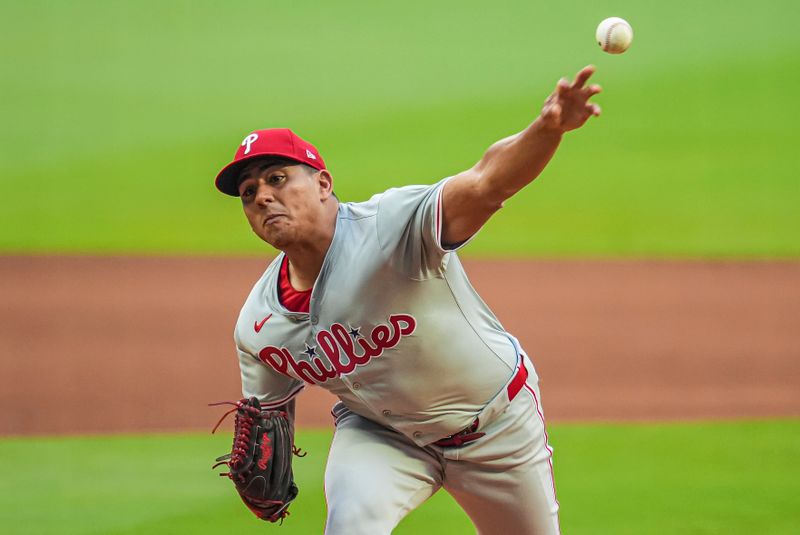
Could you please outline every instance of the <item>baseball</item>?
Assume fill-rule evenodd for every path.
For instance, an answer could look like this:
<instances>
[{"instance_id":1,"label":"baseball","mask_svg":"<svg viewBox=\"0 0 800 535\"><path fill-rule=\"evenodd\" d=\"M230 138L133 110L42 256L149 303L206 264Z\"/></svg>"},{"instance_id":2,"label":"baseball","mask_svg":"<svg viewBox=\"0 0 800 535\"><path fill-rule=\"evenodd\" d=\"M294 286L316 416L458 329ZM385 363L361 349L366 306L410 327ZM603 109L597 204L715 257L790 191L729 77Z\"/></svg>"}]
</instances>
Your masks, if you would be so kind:
<instances>
[{"instance_id":1,"label":"baseball","mask_svg":"<svg viewBox=\"0 0 800 535\"><path fill-rule=\"evenodd\" d=\"M597 28L596 33L596 40L603 51L613 54L619 54L625 52L629 47L633 38L633 31L631 25L623 19L618 17L610 17L602 21Z\"/></svg>"}]
</instances>

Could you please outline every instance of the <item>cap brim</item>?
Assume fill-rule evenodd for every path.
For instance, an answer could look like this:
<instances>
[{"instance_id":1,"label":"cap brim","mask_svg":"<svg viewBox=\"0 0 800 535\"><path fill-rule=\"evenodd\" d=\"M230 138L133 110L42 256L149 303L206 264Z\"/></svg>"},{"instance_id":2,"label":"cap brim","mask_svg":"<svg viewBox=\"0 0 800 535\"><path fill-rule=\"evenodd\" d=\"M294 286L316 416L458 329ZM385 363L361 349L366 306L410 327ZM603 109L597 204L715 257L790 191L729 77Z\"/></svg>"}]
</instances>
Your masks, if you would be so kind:
<instances>
[{"instance_id":1,"label":"cap brim","mask_svg":"<svg viewBox=\"0 0 800 535\"><path fill-rule=\"evenodd\" d=\"M223 193L232 196L239 197L238 184L238 178L243 168L254 160L261 158L278 158L287 159L302 164L304 163L287 154L274 152L266 154L262 153L252 155L233 162L229 164L220 171L215 180L216 188Z\"/></svg>"},{"instance_id":2,"label":"cap brim","mask_svg":"<svg viewBox=\"0 0 800 535\"><path fill-rule=\"evenodd\" d=\"M229 164L220 171L215 180L216 189L228 195L237 197L239 196L238 185L237 183L239 174L245 165L254 158L247 158L236 161Z\"/></svg>"}]
</instances>

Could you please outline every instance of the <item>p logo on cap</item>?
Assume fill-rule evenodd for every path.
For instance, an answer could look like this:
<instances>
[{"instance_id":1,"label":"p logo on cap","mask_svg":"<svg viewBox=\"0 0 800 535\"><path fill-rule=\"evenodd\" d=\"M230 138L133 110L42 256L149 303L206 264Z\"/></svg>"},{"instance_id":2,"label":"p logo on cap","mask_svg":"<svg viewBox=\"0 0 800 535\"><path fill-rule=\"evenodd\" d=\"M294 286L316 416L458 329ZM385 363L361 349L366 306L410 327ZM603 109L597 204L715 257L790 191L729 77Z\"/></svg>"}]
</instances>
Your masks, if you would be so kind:
<instances>
[{"instance_id":1,"label":"p logo on cap","mask_svg":"<svg viewBox=\"0 0 800 535\"><path fill-rule=\"evenodd\" d=\"M251 144L255 142L258 138L258 134L254 133L251 133L243 140L241 146L246 146L246 148L244 152L245 155L250 153L251 148Z\"/></svg>"}]
</instances>

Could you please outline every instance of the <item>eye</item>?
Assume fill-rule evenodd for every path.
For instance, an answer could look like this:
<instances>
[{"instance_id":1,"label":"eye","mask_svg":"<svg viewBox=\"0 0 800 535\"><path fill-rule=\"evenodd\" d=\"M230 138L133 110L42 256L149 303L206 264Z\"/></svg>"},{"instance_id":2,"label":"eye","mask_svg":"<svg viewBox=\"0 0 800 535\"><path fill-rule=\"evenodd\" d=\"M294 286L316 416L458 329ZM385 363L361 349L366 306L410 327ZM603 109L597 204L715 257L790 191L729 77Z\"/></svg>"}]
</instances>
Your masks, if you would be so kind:
<instances>
[{"instance_id":1,"label":"eye","mask_svg":"<svg viewBox=\"0 0 800 535\"><path fill-rule=\"evenodd\" d=\"M275 175L271 175L268 179L268 183L272 185L278 185L282 183L286 178L286 176L281 174L273 174Z\"/></svg>"},{"instance_id":2,"label":"eye","mask_svg":"<svg viewBox=\"0 0 800 535\"><path fill-rule=\"evenodd\" d=\"M244 188L240 195L242 199L247 199L251 197L255 194L255 187L251 185Z\"/></svg>"}]
</instances>

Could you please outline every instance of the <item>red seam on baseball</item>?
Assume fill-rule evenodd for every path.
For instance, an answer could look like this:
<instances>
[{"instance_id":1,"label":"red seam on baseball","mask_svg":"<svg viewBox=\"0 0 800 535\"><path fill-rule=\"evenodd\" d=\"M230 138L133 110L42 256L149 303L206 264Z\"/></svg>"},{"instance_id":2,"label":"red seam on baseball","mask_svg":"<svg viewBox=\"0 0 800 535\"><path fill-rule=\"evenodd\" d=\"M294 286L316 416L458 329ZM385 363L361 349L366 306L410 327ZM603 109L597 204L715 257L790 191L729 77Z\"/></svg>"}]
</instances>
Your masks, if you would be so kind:
<instances>
[{"instance_id":1,"label":"red seam on baseball","mask_svg":"<svg viewBox=\"0 0 800 535\"><path fill-rule=\"evenodd\" d=\"M613 29L619 25L624 25L625 23L620 21L612 24L607 31L605 40L604 49L605 50L607 50L610 43L609 42Z\"/></svg>"}]
</instances>

